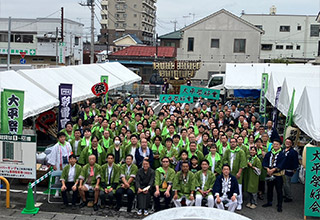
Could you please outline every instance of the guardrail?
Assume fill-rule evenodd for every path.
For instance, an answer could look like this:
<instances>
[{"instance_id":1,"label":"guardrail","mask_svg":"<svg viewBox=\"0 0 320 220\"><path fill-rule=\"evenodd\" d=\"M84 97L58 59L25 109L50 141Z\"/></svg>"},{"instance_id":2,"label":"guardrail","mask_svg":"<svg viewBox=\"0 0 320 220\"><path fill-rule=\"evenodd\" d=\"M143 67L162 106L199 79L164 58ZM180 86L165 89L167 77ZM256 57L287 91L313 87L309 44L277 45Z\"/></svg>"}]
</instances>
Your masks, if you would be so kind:
<instances>
[{"instance_id":1,"label":"guardrail","mask_svg":"<svg viewBox=\"0 0 320 220\"><path fill-rule=\"evenodd\" d=\"M4 183L5 181L6 187L6 208L10 208L10 184L6 178L2 176L0 176L0 181L1 179Z\"/></svg>"}]
</instances>

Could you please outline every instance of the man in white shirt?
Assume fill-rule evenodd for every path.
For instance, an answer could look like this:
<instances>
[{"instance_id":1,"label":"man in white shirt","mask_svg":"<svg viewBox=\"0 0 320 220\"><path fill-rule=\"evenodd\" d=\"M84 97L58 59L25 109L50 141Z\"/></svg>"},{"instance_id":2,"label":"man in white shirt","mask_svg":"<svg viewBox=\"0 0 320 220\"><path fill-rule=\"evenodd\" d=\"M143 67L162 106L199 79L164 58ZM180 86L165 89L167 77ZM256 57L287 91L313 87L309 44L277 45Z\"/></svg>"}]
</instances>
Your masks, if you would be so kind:
<instances>
[{"instance_id":1,"label":"man in white shirt","mask_svg":"<svg viewBox=\"0 0 320 220\"><path fill-rule=\"evenodd\" d=\"M52 165L54 170L57 171L62 171L65 166L69 164L68 159L69 157L72 153L72 148L69 142L66 142L66 137L65 133L61 132L60 131L57 135L58 141L53 147L51 152L48 156L49 160L48 159L48 163ZM55 196L56 197L60 196L59 195L59 193L57 190ZM56 183L58 183L60 178L56 178Z\"/></svg>"}]
</instances>

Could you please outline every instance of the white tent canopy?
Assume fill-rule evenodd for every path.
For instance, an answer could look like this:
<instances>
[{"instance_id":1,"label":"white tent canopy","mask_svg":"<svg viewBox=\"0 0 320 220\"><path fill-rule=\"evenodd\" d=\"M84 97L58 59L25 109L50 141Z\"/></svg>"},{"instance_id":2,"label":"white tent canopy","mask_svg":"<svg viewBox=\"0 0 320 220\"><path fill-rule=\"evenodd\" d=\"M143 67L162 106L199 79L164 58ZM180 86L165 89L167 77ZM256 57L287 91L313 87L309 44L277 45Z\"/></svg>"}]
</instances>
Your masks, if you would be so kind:
<instances>
[{"instance_id":1,"label":"white tent canopy","mask_svg":"<svg viewBox=\"0 0 320 220\"><path fill-rule=\"evenodd\" d=\"M306 86L303 91L300 99L298 103L296 109L294 113L294 121L297 126L309 136L315 140L320 142L320 116L319 112L320 106L320 87L312 87Z\"/></svg>"},{"instance_id":2,"label":"white tent canopy","mask_svg":"<svg viewBox=\"0 0 320 220\"><path fill-rule=\"evenodd\" d=\"M284 114L286 117L288 112L292 96L293 91L295 88L294 107L293 109L296 109L298 103L301 98L302 93L304 88L304 86L308 85L308 86L320 88L320 76L319 74L317 78L307 78L302 74L301 73L300 77L286 77L283 83L279 99L278 108L278 110Z\"/></svg>"},{"instance_id":3,"label":"white tent canopy","mask_svg":"<svg viewBox=\"0 0 320 220\"><path fill-rule=\"evenodd\" d=\"M262 73L268 73L270 74L275 72L278 73L283 73L287 75L292 75L290 74L296 75L295 73L299 74L312 72L315 73L320 73L320 67L307 64L275 64L261 63L247 64L231 63L227 63L226 66L226 73L225 88L230 89L261 89L261 83ZM281 84L282 84L283 80L280 80Z\"/></svg>"},{"instance_id":4,"label":"white tent canopy","mask_svg":"<svg viewBox=\"0 0 320 220\"><path fill-rule=\"evenodd\" d=\"M20 70L17 72L12 71L6 72L0 72L0 80L1 89L17 89L27 91L28 93L25 98L24 115L24 119L41 113L54 107L59 104L58 97L58 88L61 83L69 83L73 85L72 103L74 103L85 99L94 97L94 95L91 91L91 87L95 84L100 82L101 76L109 76L109 83L108 81L109 90L117 88L141 80L141 77L137 75L119 63L107 63L103 64L96 64L72 66L57 68L36 69L26 70Z\"/></svg>"}]
</instances>

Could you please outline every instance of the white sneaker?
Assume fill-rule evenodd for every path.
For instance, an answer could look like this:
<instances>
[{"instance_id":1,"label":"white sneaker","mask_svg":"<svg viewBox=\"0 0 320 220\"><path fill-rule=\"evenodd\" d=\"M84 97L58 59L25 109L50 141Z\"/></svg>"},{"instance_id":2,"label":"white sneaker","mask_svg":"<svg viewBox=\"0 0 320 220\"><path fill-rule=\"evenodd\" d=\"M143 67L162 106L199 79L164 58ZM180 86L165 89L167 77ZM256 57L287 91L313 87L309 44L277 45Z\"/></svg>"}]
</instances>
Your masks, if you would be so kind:
<instances>
[{"instance_id":1,"label":"white sneaker","mask_svg":"<svg viewBox=\"0 0 320 220\"><path fill-rule=\"evenodd\" d=\"M60 198L59 191L57 189L56 192L54 196L52 197L55 198Z\"/></svg>"},{"instance_id":2,"label":"white sneaker","mask_svg":"<svg viewBox=\"0 0 320 220\"><path fill-rule=\"evenodd\" d=\"M141 216L142 214L142 209L140 209L137 211L137 215Z\"/></svg>"},{"instance_id":3,"label":"white sneaker","mask_svg":"<svg viewBox=\"0 0 320 220\"><path fill-rule=\"evenodd\" d=\"M239 204L236 209L236 210L240 211L242 209L242 205L240 204Z\"/></svg>"},{"instance_id":4,"label":"white sneaker","mask_svg":"<svg viewBox=\"0 0 320 220\"><path fill-rule=\"evenodd\" d=\"M148 214L148 210L144 210L144 216L148 216L149 212Z\"/></svg>"}]
</instances>

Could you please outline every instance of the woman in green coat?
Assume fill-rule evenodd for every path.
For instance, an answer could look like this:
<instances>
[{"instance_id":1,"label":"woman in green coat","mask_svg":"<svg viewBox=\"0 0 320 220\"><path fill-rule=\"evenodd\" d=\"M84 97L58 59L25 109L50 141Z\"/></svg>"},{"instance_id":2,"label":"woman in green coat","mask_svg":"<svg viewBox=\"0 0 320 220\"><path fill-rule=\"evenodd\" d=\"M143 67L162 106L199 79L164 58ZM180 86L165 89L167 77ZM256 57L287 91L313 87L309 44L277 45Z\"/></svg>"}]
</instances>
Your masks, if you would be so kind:
<instances>
[{"instance_id":1,"label":"woman in green coat","mask_svg":"<svg viewBox=\"0 0 320 220\"><path fill-rule=\"evenodd\" d=\"M248 208L255 209L257 206L257 197L259 182L259 177L261 173L262 165L260 160L257 156L257 148L255 147L251 147L250 150L250 156L248 160L248 166L245 170L244 173L245 191L247 191L250 197L250 202L246 205Z\"/></svg>"},{"instance_id":2,"label":"woman in green coat","mask_svg":"<svg viewBox=\"0 0 320 220\"><path fill-rule=\"evenodd\" d=\"M162 142L162 138L160 136L156 136L154 140L154 143L151 147L151 149L153 153L154 160L153 165L153 169L156 170L159 166L160 168L160 155L161 151L165 148L164 147L161 143Z\"/></svg>"}]
</instances>

